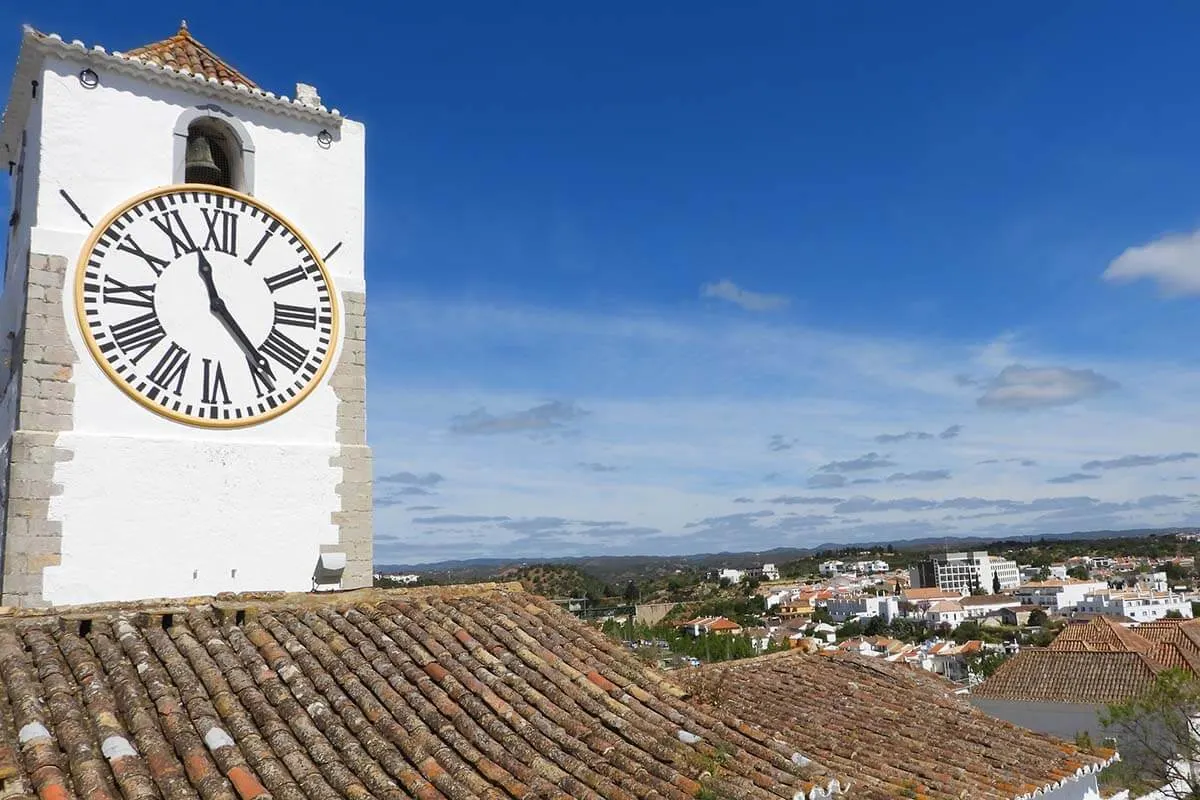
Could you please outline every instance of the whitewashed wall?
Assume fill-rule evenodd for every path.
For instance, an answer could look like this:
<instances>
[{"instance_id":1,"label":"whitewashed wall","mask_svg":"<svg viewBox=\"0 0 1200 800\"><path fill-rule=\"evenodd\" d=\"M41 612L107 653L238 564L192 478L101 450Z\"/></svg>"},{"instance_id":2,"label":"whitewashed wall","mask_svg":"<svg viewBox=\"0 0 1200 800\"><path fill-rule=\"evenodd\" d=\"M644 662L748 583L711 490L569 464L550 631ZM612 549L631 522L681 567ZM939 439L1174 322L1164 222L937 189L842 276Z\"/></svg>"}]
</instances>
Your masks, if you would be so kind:
<instances>
[{"instance_id":1,"label":"whitewashed wall","mask_svg":"<svg viewBox=\"0 0 1200 800\"><path fill-rule=\"evenodd\" d=\"M321 545L339 541L329 513L339 506L335 490L342 471L329 465L336 446L336 399L327 381L289 413L261 425L238 430L214 431L183 426L145 410L116 388L93 361L74 321L73 276L69 274L63 300L69 334L79 360L74 371L74 425L57 440L75 456L55 466L54 481L64 488L51 500L50 519L62 522L62 563L44 570L44 599L57 603L201 594L227 590L308 589ZM214 100L99 68L100 86L86 90L76 77L83 64L47 58L34 114L41 113L35 228L30 232L30 251L68 257L72 273L89 230L58 192L64 188L94 222L132 195L172 182L175 125L182 112ZM322 255L339 242L343 244L328 266L340 292L363 290L364 131L360 124L344 121L329 150L319 147L315 134L325 126L223 101L218 104L241 120L256 149L254 195L293 221ZM22 280L10 273L0 305L0 325L12 325Z\"/></svg>"}]
</instances>

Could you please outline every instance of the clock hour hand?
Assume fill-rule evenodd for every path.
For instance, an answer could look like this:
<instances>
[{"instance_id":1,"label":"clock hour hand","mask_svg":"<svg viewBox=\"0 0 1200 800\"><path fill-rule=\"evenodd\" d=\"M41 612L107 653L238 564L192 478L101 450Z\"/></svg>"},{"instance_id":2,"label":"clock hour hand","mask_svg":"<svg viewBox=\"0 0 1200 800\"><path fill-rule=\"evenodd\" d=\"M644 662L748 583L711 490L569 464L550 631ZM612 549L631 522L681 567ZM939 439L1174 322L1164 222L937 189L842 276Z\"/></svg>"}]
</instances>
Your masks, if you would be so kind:
<instances>
[{"instance_id":1,"label":"clock hour hand","mask_svg":"<svg viewBox=\"0 0 1200 800\"><path fill-rule=\"evenodd\" d=\"M266 382L269 389L274 390L274 376L265 357L258 352L244 332L229 312L225 302L220 298L213 279L212 268L202 250L197 250L199 267L199 273L208 293L210 310L223 324L244 351L252 367L256 369L262 379Z\"/></svg>"}]
</instances>

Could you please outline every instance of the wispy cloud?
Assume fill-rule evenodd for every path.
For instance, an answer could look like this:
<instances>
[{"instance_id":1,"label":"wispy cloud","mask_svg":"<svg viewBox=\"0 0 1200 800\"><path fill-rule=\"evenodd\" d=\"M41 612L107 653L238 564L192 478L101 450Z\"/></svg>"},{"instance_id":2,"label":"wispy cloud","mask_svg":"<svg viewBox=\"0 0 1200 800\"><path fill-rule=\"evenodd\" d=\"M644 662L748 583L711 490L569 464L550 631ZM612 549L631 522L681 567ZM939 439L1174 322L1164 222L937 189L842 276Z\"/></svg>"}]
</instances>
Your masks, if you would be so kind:
<instances>
[{"instance_id":1,"label":"wispy cloud","mask_svg":"<svg viewBox=\"0 0 1200 800\"><path fill-rule=\"evenodd\" d=\"M856 471L863 471L896 466L895 462L873 451L857 458L841 461L832 461L818 467L817 471L825 473L836 473Z\"/></svg>"},{"instance_id":2,"label":"wispy cloud","mask_svg":"<svg viewBox=\"0 0 1200 800\"><path fill-rule=\"evenodd\" d=\"M1139 502L1197 464L1164 462L1125 470L1121 481L1087 480L1094 501L1051 507L1046 496L1072 487L1046 481L1071 474L1091 460L1116 460L1123 454L1174 454L1194 439L1200 373L1183 364L1096 360L1086 366L1131 387L1098 403L1078 403L1061 412L1014 417L974 408L973 401L990 388L956 387L954 374L996 376L1012 365L1074 364L1011 337L993 342L961 343L844 336L775 318L720 314L694 308L681 314L572 312L480 303L393 301L375 294L373 364L405 364L403 375L375 366L369 384L371 434L378 476L376 515L380 560L394 562L462 555L548 556L581 553L683 553L706 547L760 549L924 535L1005 535L1087 529L1088 525L1147 527L1185 524L1198 514L1196 503ZM778 513L687 528L689 521L763 509ZM880 447L874 437L913 431L936 437ZM888 475L919 476L943 470L949 478L888 482ZM950 419L965 427L956 439L941 439ZM791 448L777 453L766 447L777 432ZM454 409L478 411L446 423ZM854 504L815 503L841 495ZM624 522L590 528L581 520ZM619 471L593 471L589 465L620 466ZM975 467L976 461L996 461L1005 467ZM988 499L997 491L1016 506ZM781 501L809 495L813 503ZM545 520L576 520L557 528ZM434 498L400 491L437 492ZM906 446L905 457L886 451ZM578 428L587 436L563 437ZM915 498L896 496L905 487Z\"/></svg>"},{"instance_id":3,"label":"wispy cloud","mask_svg":"<svg viewBox=\"0 0 1200 800\"><path fill-rule=\"evenodd\" d=\"M1192 452L1181 452L1163 455L1128 455L1113 459L1088 461L1082 465L1082 470L1104 470L1150 466L1194 460L1200 456L1200 454Z\"/></svg>"},{"instance_id":4,"label":"wispy cloud","mask_svg":"<svg viewBox=\"0 0 1200 800\"><path fill-rule=\"evenodd\" d=\"M1051 478L1047 482L1053 484L1069 484L1099 479L1100 476L1079 472Z\"/></svg>"},{"instance_id":5,"label":"wispy cloud","mask_svg":"<svg viewBox=\"0 0 1200 800\"><path fill-rule=\"evenodd\" d=\"M964 427L962 424L956 424L948 427L939 434L939 438L943 440L948 440L956 438L960 435Z\"/></svg>"},{"instance_id":6,"label":"wispy cloud","mask_svg":"<svg viewBox=\"0 0 1200 800\"><path fill-rule=\"evenodd\" d=\"M1119 387L1118 383L1091 369L1075 369L1063 367L1051 367L1029 368L1015 363L1003 369L989 384L977 402L980 407L992 409L1022 411L1068 405L1111 391Z\"/></svg>"},{"instance_id":7,"label":"wispy cloud","mask_svg":"<svg viewBox=\"0 0 1200 800\"><path fill-rule=\"evenodd\" d=\"M827 505L842 502L843 498L816 496L802 496L788 495L771 498L766 501L773 504L796 505Z\"/></svg>"},{"instance_id":8,"label":"wispy cloud","mask_svg":"<svg viewBox=\"0 0 1200 800\"><path fill-rule=\"evenodd\" d=\"M376 480L382 483L390 483L429 487L435 486L445 480L444 476L435 472L420 474L404 471L378 476Z\"/></svg>"},{"instance_id":9,"label":"wispy cloud","mask_svg":"<svg viewBox=\"0 0 1200 800\"><path fill-rule=\"evenodd\" d=\"M1127 282L1146 279L1156 282L1164 294L1177 296L1200 293L1200 230L1186 234L1171 234L1143 245L1128 248L1109 264L1103 275L1106 280L1117 282Z\"/></svg>"},{"instance_id":10,"label":"wispy cloud","mask_svg":"<svg viewBox=\"0 0 1200 800\"><path fill-rule=\"evenodd\" d=\"M909 431L901 434L881 434L874 437L876 442L883 444L893 443L911 440L931 440L935 438L933 434L927 432L913 431Z\"/></svg>"},{"instance_id":11,"label":"wispy cloud","mask_svg":"<svg viewBox=\"0 0 1200 800\"><path fill-rule=\"evenodd\" d=\"M601 473L618 471L618 467L597 462L578 462L577 466L587 471Z\"/></svg>"},{"instance_id":12,"label":"wispy cloud","mask_svg":"<svg viewBox=\"0 0 1200 800\"><path fill-rule=\"evenodd\" d=\"M470 435L557 430L564 428L567 423L581 419L588 413L572 402L552 401L531 408L500 415L489 414L485 408L479 408L467 414L454 417L451 421L450 430L457 434Z\"/></svg>"},{"instance_id":13,"label":"wispy cloud","mask_svg":"<svg viewBox=\"0 0 1200 800\"><path fill-rule=\"evenodd\" d=\"M807 480L806 484L808 488L817 489L823 489L840 488L847 485L848 481L845 476L838 474L820 474L812 476Z\"/></svg>"},{"instance_id":14,"label":"wispy cloud","mask_svg":"<svg viewBox=\"0 0 1200 800\"><path fill-rule=\"evenodd\" d=\"M772 434L768 442L768 449L774 452L779 452L792 449L798 441L796 438L788 438L781 434Z\"/></svg>"},{"instance_id":15,"label":"wispy cloud","mask_svg":"<svg viewBox=\"0 0 1200 800\"><path fill-rule=\"evenodd\" d=\"M783 295L756 292L741 288L727 278L719 281L705 284L701 287L701 296L705 298L714 298L735 304L746 310L759 312L779 310L789 305L790 299Z\"/></svg>"},{"instance_id":16,"label":"wispy cloud","mask_svg":"<svg viewBox=\"0 0 1200 800\"><path fill-rule=\"evenodd\" d=\"M935 470L922 470L906 473L894 473L888 476L887 481L892 482L919 481L922 482L949 480L951 476L950 470L944 469L937 469Z\"/></svg>"}]
</instances>

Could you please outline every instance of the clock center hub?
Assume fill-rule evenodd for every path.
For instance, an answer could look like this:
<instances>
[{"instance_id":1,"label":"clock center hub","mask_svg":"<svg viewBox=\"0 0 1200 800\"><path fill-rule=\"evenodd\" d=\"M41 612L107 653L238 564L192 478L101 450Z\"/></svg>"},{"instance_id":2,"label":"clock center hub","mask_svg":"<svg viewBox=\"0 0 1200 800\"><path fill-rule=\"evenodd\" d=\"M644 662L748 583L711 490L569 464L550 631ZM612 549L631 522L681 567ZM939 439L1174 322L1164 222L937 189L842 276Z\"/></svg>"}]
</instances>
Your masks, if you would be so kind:
<instances>
[{"instance_id":1,"label":"clock center hub","mask_svg":"<svg viewBox=\"0 0 1200 800\"><path fill-rule=\"evenodd\" d=\"M164 270L155 293L156 308L164 329L171 338L189 352L201 353L213 358L232 361L243 356L240 347L210 306L208 291L200 273L198 253L188 253L175 260ZM220 252L205 252L204 256L211 266L214 286L229 312L256 346L265 340L271 330L273 302L269 290L261 278L243 263Z\"/></svg>"}]
</instances>

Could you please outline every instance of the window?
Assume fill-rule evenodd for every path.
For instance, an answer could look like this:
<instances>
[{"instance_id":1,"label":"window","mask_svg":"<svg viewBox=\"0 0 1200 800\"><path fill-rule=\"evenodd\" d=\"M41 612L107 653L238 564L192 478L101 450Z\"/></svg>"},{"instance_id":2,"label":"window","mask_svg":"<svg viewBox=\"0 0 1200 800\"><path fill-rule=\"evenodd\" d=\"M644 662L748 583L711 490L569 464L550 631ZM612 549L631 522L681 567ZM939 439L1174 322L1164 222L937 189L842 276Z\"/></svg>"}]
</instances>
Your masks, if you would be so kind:
<instances>
[{"instance_id":1,"label":"window","mask_svg":"<svg viewBox=\"0 0 1200 800\"><path fill-rule=\"evenodd\" d=\"M174 156L173 183L197 183L226 187L248 194L254 194L254 164L255 150L247 129L237 118L213 103L185 110L177 120L174 131Z\"/></svg>"}]
</instances>

